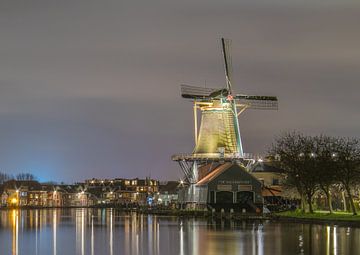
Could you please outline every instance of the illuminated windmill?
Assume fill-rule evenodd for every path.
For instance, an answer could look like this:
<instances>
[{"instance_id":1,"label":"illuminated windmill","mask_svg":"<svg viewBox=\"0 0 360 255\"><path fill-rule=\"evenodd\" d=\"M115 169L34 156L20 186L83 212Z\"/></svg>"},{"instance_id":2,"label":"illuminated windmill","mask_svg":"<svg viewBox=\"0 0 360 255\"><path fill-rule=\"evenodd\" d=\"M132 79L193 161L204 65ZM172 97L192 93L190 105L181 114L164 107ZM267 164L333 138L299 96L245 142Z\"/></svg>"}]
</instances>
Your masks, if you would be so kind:
<instances>
[{"instance_id":1,"label":"illuminated windmill","mask_svg":"<svg viewBox=\"0 0 360 255\"><path fill-rule=\"evenodd\" d=\"M249 158L243 151L239 126L238 116L247 109L258 109L275 110L279 107L277 97L271 96L260 96L239 94L235 94L232 89L231 70L231 59L229 54L230 40L222 38L221 43L224 60L226 84L226 88L207 88L184 85L181 86L181 94L183 98L192 99L194 106L195 147L192 154L183 154L175 155L171 158L179 163L185 175L186 181L191 184L196 184L199 179L205 175L211 172L211 167L204 172L198 171L201 167L210 163L223 162L242 162ZM199 132L198 131L197 114L199 109L201 112L201 122Z\"/></svg>"}]
</instances>

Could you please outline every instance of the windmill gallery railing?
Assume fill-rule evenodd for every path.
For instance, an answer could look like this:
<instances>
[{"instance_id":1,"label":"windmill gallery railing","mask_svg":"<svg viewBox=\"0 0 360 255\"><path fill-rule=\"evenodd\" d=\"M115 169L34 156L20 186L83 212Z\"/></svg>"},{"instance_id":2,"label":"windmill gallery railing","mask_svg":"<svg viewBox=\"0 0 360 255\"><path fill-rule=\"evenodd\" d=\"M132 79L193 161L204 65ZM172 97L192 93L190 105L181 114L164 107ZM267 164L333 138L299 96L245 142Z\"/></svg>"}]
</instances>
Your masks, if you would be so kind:
<instances>
[{"instance_id":1,"label":"windmill gallery railing","mask_svg":"<svg viewBox=\"0 0 360 255\"><path fill-rule=\"evenodd\" d=\"M253 158L253 154L249 153L242 153L244 154L236 153L185 153L181 153L172 156L172 160L175 161L187 160L188 161L219 161L223 160L227 161L227 160L231 161L236 160L252 160Z\"/></svg>"}]
</instances>

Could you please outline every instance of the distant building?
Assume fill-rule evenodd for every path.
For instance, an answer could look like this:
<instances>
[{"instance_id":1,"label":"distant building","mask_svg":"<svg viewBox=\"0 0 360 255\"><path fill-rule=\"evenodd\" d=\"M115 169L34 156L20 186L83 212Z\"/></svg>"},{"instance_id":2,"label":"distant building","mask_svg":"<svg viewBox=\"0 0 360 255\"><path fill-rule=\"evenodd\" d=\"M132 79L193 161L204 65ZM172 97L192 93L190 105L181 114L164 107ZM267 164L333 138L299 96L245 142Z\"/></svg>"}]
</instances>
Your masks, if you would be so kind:
<instances>
[{"instance_id":1,"label":"distant building","mask_svg":"<svg viewBox=\"0 0 360 255\"><path fill-rule=\"evenodd\" d=\"M272 165L271 161L257 161L250 169L250 173L256 177L259 181L261 181L263 185L269 187L279 188L281 187L285 177L283 170L278 168L273 165Z\"/></svg>"},{"instance_id":2,"label":"distant building","mask_svg":"<svg viewBox=\"0 0 360 255\"><path fill-rule=\"evenodd\" d=\"M178 195L179 187L182 185L177 181L163 181L165 182L160 182L159 186L159 190L157 198L157 203L165 206L174 205L176 205L178 201Z\"/></svg>"},{"instance_id":3,"label":"distant building","mask_svg":"<svg viewBox=\"0 0 360 255\"><path fill-rule=\"evenodd\" d=\"M284 188L285 175L283 170L273 165L271 161L264 160L266 161L260 161L255 163L250 169L250 173L258 179L262 184L262 195L267 205L282 205L287 203L291 200L296 199L294 191L290 190Z\"/></svg>"},{"instance_id":4,"label":"distant building","mask_svg":"<svg viewBox=\"0 0 360 255\"><path fill-rule=\"evenodd\" d=\"M147 204L148 198L153 197L158 193L159 189L159 181L154 179L149 178L141 179L137 178L133 179L124 179L119 178L115 179L94 179L86 180L85 183L89 192L93 192L95 187L102 187L102 194L100 197L101 203L110 203L121 204L136 203L142 205Z\"/></svg>"},{"instance_id":5,"label":"distant building","mask_svg":"<svg viewBox=\"0 0 360 255\"><path fill-rule=\"evenodd\" d=\"M155 196L159 190L159 181L150 178L142 179L137 178L135 179L122 179L102 180L96 179L86 180L85 183L78 183L74 185L41 184L36 181L25 181L11 180L6 182L0 186L1 206L6 207L79 207L93 206L107 204L119 205L130 204L134 204L145 205L149 199Z\"/></svg>"},{"instance_id":6,"label":"distant building","mask_svg":"<svg viewBox=\"0 0 360 255\"><path fill-rule=\"evenodd\" d=\"M3 183L2 187L3 191L1 195L1 201L3 206L28 206L29 204L29 194L36 190L41 191L42 187L40 183L32 180L26 181L9 180L4 183Z\"/></svg>"}]
</instances>

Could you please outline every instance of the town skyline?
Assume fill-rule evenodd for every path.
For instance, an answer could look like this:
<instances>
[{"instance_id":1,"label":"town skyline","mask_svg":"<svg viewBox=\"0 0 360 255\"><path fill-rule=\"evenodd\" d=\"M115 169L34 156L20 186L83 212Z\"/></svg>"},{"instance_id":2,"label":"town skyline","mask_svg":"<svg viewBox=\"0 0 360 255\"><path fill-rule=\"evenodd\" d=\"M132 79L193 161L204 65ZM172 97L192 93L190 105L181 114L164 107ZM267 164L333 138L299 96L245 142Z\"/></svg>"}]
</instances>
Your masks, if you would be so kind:
<instances>
[{"instance_id":1,"label":"town skyline","mask_svg":"<svg viewBox=\"0 0 360 255\"><path fill-rule=\"evenodd\" d=\"M138 3L96 2L58 3L42 1L26 6L10 1L3 1L0 27L3 39L0 43L0 90L1 124L0 131L0 169L6 173L30 171L41 181L56 181L73 182L93 177L101 178L145 176L175 180L182 175L176 163L171 161L172 154L190 151L194 148L192 106L181 99L179 86L183 83L211 87L225 86L224 74L219 41L221 36L232 39L232 54L234 69L234 88L238 93L278 95L280 102L278 112L263 112L249 111L239 118L245 153L264 153L281 131L297 130L310 135L323 133L334 136L357 136L360 126L357 108L360 54L360 37L358 31L360 5L354 1L334 1L328 5L319 3L308 5L282 0L274 0L269 4L259 0L241 2L227 1L221 3L200 1L195 3L189 1L173 3L158 1L154 3Z\"/></svg>"}]
</instances>

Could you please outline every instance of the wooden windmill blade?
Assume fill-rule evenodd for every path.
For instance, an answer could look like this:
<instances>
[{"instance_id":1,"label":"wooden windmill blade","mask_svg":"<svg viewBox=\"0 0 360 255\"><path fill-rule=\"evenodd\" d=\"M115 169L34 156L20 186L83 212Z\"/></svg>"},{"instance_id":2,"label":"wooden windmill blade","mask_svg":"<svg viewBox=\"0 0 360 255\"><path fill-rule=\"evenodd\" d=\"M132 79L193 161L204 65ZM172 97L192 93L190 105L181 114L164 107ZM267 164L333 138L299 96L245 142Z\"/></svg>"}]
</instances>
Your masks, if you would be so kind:
<instances>
[{"instance_id":1,"label":"wooden windmill blade","mask_svg":"<svg viewBox=\"0 0 360 255\"><path fill-rule=\"evenodd\" d=\"M278 101L277 97L273 96L265 96L245 95L236 95L235 98L237 102L237 104L244 105L248 108L250 109L269 110L277 110L278 108Z\"/></svg>"},{"instance_id":2,"label":"wooden windmill blade","mask_svg":"<svg viewBox=\"0 0 360 255\"><path fill-rule=\"evenodd\" d=\"M198 99L210 99L212 94L220 89L210 88L209 88L194 86L182 84L181 87L181 95L183 98Z\"/></svg>"},{"instance_id":3,"label":"wooden windmill blade","mask_svg":"<svg viewBox=\"0 0 360 255\"><path fill-rule=\"evenodd\" d=\"M224 60L224 64L226 81L226 87L230 95L232 94L232 83L231 85L232 79L232 62L231 58L230 51L231 40L229 39L221 38L222 51Z\"/></svg>"}]
</instances>

